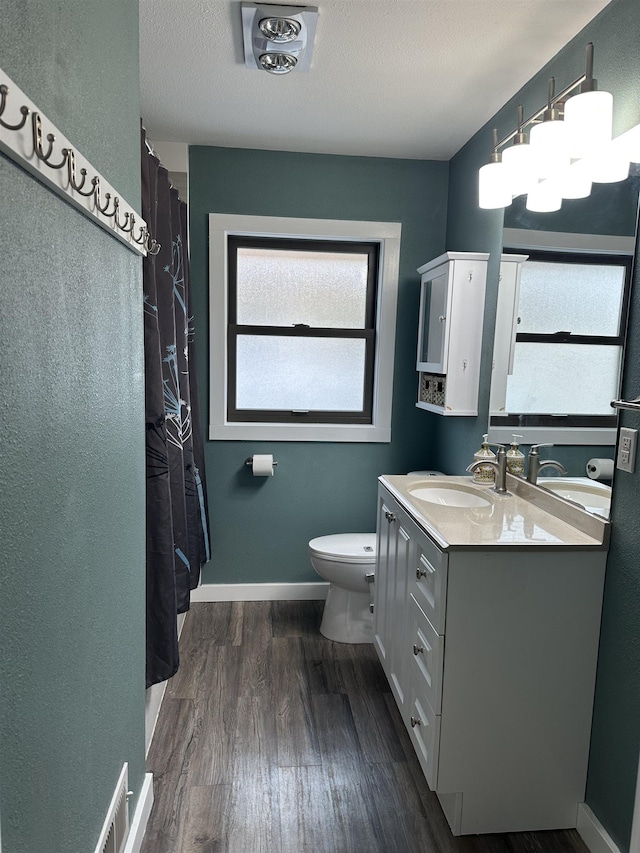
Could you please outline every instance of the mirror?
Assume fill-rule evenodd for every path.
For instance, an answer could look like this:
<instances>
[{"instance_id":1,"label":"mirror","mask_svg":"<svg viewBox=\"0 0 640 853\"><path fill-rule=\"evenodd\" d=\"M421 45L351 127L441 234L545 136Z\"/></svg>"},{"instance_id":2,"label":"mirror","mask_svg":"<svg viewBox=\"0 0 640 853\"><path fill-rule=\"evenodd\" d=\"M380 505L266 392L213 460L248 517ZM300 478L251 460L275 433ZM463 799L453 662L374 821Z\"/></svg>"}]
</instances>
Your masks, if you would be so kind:
<instances>
[{"instance_id":1,"label":"mirror","mask_svg":"<svg viewBox=\"0 0 640 853\"><path fill-rule=\"evenodd\" d=\"M531 258L522 263L522 275L528 262L527 273L531 282L536 252L561 254L562 263L571 253L573 263L579 264L581 255L612 255L630 265L633 259L637 237L640 166L632 164L629 178L616 184L594 184L590 197L578 200L565 200L560 211L552 213L536 213L526 210L524 197L518 197L505 209L503 228L503 252ZM508 283L509 273L506 262L502 270L499 292L494 345L494 367L491 384L490 441L509 444L512 434L522 435L521 444L525 445L548 442L561 446L545 454L561 461L573 476L581 480L587 492L589 483L599 486L599 481L587 478L587 461L593 457L613 458L615 450L617 411L606 406L610 429L575 429L566 415L556 416L559 428L536 425L532 416L505 417L509 400L507 371L512 374L519 309L526 299L525 293L519 294L519 284ZM595 369L590 365L588 380L584 386L604 387L604 367ZM606 272L597 266L591 268L597 282L592 294L597 294L598 277ZM619 335L623 336L626 323L626 306L623 304ZM555 334L560 335L572 324L560 319ZM573 385L578 386L580 375L588 372L573 369ZM612 378L609 364L609 389L617 384L617 367ZM606 507L585 507L602 515L608 515ZM571 348L556 347L563 359ZM594 315L601 316L602 310L594 305ZM570 494L579 494L580 488L576 486ZM555 477L553 490L557 493L558 483ZM572 328L573 335L581 333L579 328ZM600 346L597 354L604 353L605 347ZM539 379L536 371L532 388ZM597 423L603 427L605 417ZM528 296L531 302L531 283ZM576 319L577 326L584 322Z\"/></svg>"}]
</instances>

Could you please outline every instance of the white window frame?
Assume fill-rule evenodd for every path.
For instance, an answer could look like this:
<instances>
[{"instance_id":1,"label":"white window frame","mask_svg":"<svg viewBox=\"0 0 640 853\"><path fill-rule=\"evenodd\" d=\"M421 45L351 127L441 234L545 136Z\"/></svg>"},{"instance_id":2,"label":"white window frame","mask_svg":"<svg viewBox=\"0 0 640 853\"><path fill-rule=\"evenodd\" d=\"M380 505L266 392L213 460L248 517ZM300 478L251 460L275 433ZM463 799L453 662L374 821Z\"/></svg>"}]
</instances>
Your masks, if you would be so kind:
<instances>
[{"instance_id":1,"label":"white window frame","mask_svg":"<svg viewBox=\"0 0 640 853\"><path fill-rule=\"evenodd\" d=\"M391 441L391 425L396 317L401 223L313 219L225 214L209 214L210 374L210 399L209 440L248 440L366 442L386 443ZM374 377L373 417L371 424L304 424L245 422L228 422L227 412L228 240L229 235L378 242L380 249Z\"/></svg>"}]
</instances>

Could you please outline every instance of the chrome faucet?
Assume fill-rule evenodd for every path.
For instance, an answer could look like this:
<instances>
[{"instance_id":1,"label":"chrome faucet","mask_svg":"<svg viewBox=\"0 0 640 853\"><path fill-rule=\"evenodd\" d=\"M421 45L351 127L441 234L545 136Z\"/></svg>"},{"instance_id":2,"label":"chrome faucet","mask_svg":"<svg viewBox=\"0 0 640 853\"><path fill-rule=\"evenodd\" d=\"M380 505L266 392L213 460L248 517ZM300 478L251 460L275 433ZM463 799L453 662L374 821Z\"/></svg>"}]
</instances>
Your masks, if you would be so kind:
<instances>
[{"instance_id":1,"label":"chrome faucet","mask_svg":"<svg viewBox=\"0 0 640 853\"><path fill-rule=\"evenodd\" d=\"M554 468L562 475L566 475L567 471L561 463L555 460L545 460L541 461L538 452L538 448L543 447L553 446L553 443L535 444L531 446L528 456L528 464L527 481L535 485L537 481L540 471L548 467Z\"/></svg>"},{"instance_id":2,"label":"chrome faucet","mask_svg":"<svg viewBox=\"0 0 640 853\"><path fill-rule=\"evenodd\" d=\"M485 460L477 460L467 467L466 472L474 472L479 466L491 466L495 472L495 485L490 489L499 495L510 496L511 494L506 488L507 459L504 445L497 445L498 449L496 456L496 462Z\"/></svg>"}]
</instances>

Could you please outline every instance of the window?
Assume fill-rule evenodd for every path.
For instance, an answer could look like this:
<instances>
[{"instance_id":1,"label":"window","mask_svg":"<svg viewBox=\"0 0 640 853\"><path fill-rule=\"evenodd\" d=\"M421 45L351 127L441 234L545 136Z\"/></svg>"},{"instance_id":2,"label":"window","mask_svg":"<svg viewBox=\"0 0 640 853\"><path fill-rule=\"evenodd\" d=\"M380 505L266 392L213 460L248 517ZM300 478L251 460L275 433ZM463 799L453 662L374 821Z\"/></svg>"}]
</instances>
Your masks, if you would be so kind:
<instances>
[{"instance_id":1,"label":"window","mask_svg":"<svg viewBox=\"0 0 640 853\"><path fill-rule=\"evenodd\" d=\"M398 255L400 226L393 223L366 223L211 215L210 220L211 272L211 407L210 438L242 438L300 440L389 441Z\"/></svg>"},{"instance_id":2,"label":"window","mask_svg":"<svg viewBox=\"0 0 640 853\"><path fill-rule=\"evenodd\" d=\"M519 291L516 295L517 321L511 366L498 401L493 392L498 383L493 384L490 425L492 437L504 440L506 432L524 434L524 441L562 441L563 430L571 430L566 439L572 443L580 443L581 432L585 443L609 443L607 429L615 436L616 414L609 404L619 393L627 312L631 261L625 257L581 254L531 252L522 269ZM555 431L554 435L540 434L540 429ZM505 365L496 365L493 370L505 370Z\"/></svg>"}]
</instances>

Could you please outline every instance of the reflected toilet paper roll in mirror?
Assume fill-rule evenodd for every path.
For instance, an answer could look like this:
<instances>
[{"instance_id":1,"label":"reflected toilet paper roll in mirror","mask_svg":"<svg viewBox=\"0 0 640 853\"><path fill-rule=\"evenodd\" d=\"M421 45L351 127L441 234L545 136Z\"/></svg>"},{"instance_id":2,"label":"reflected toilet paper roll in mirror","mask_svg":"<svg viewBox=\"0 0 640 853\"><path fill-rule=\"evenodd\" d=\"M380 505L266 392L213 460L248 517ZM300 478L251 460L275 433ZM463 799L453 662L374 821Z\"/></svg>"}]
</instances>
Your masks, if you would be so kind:
<instances>
[{"instance_id":1,"label":"reflected toilet paper roll in mirror","mask_svg":"<svg viewBox=\"0 0 640 853\"><path fill-rule=\"evenodd\" d=\"M588 461L586 468L587 475L590 479L599 480L610 480L613 478L614 466L614 462L612 459L604 458L593 458Z\"/></svg>"}]
</instances>

